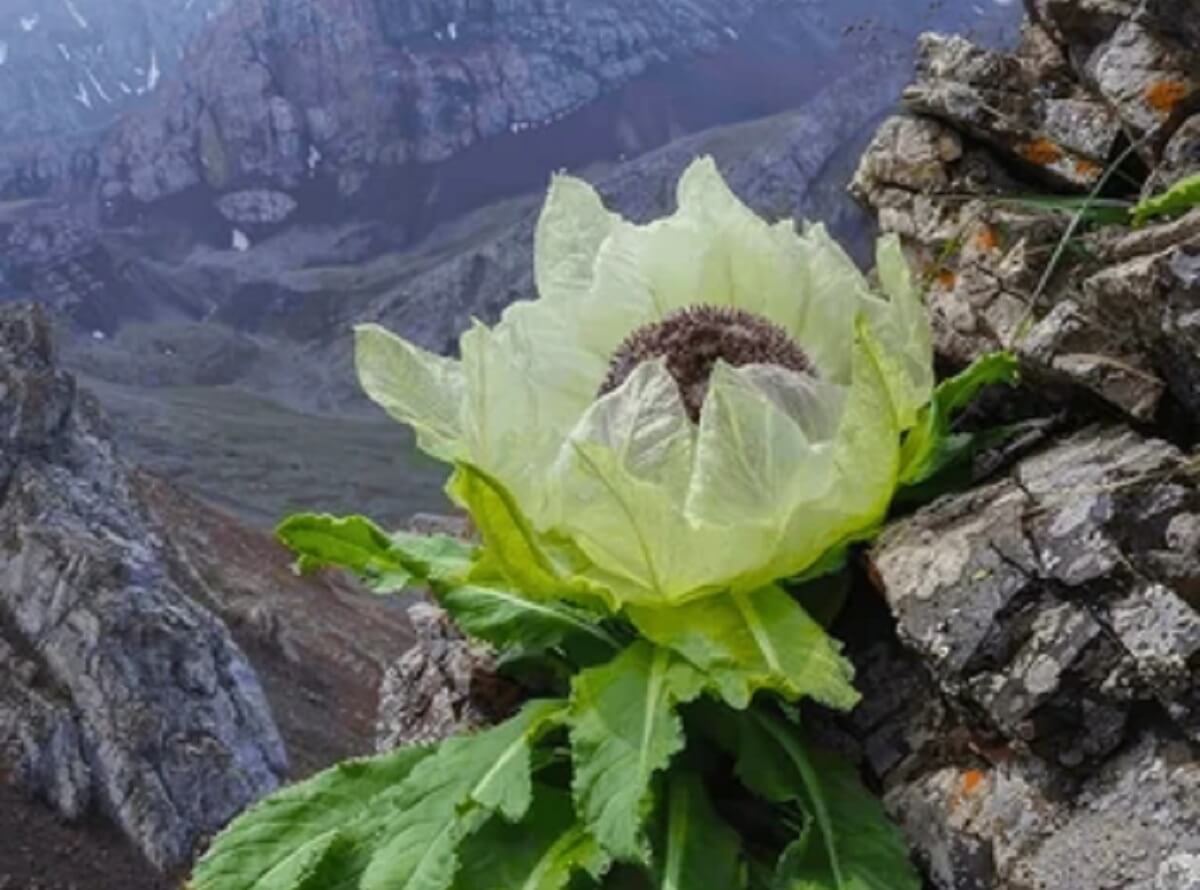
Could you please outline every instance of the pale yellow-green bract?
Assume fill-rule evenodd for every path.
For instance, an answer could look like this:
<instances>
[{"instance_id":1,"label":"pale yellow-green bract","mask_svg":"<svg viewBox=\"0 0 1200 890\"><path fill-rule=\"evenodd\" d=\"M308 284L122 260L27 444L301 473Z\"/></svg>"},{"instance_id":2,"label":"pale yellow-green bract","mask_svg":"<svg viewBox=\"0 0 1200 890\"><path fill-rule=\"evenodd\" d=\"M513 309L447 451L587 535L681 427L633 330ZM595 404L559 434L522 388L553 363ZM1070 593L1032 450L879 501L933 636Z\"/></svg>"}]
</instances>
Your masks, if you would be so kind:
<instances>
[{"instance_id":1,"label":"pale yellow-green bract","mask_svg":"<svg viewBox=\"0 0 1200 890\"><path fill-rule=\"evenodd\" d=\"M611 214L588 183L565 175L554 179L537 228L535 262L538 299L512 304L494 327L477 323L461 337L461 361L431 354L372 324L357 328L357 367L364 390L396 419L414 428L421 448L444 461L476 467L504 487L547 553L572 553L571 577L601 591L610 604L662 608L728 590L738 595L805 571L834 546L878 524L898 484L901 433L913 426L933 387L931 336L925 310L895 238L881 239L876 253L881 293L876 293L821 225L767 224L736 199L710 158L694 162L679 180L677 213L643 227ZM763 316L791 333L818 369L819 380L772 366L716 367L698 426L689 420L673 380L659 361L644 362L615 392L596 398L611 355L631 332L685 306L735 306Z\"/></svg>"}]
</instances>

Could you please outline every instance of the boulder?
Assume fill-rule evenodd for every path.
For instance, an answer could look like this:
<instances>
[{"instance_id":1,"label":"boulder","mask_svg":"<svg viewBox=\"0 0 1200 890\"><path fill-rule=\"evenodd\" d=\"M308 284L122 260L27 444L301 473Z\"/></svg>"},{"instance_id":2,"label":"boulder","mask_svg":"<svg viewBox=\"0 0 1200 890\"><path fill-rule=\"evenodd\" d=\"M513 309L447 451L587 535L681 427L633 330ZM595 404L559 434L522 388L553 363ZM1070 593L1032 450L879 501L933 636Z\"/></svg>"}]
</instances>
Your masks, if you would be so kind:
<instances>
[{"instance_id":1,"label":"boulder","mask_svg":"<svg viewBox=\"0 0 1200 890\"><path fill-rule=\"evenodd\" d=\"M286 221L298 207L297 201L288 193L266 189L248 189L224 194L216 200L216 207L223 217L232 224L242 226L261 227L278 225Z\"/></svg>"}]
</instances>

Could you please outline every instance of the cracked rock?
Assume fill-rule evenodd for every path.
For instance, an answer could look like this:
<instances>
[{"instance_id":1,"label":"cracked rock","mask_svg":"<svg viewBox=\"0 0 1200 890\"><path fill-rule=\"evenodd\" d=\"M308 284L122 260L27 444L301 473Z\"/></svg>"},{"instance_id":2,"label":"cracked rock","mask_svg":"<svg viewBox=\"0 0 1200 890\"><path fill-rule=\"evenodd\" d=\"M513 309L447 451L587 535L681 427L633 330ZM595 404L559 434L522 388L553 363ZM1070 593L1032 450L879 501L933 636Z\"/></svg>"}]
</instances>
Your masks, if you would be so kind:
<instances>
[{"instance_id":1,"label":"cracked rock","mask_svg":"<svg viewBox=\"0 0 1200 890\"><path fill-rule=\"evenodd\" d=\"M1080 189L1090 188L1099 178L1120 134L1120 121L1109 107L1077 87L1059 93L1052 89L1054 82L1030 76L1020 57L984 49L959 36L927 34L920 38L917 81L904 92L905 105L920 113L935 116L991 146L1010 159L1038 171L1046 179L1062 187ZM1030 41L1025 48L1036 56L1030 63L1035 73L1046 61L1040 50Z\"/></svg>"},{"instance_id":2,"label":"cracked rock","mask_svg":"<svg viewBox=\"0 0 1200 890\"><path fill-rule=\"evenodd\" d=\"M900 234L915 264L924 273L937 353L955 363L965 365L981 354L1009 343L1029 315L1028 296L1037 285L1040 257L1060 235L1066 224L1061 216L1011 202L994 200L1019 188L987 152L964 145L962 137L944 123L928 117L895 116L885 121L864 153L849 190L878 214L880 229Z\"/></svg>"},{"instance_id":3,"label":"cracked rock","mask_svg":"<svg viewBox=\"0 0 1200 890\"><path fill-rule=\"evenodd\" d=\"M979 490L944 498L886 529L871 555L875 576L898 626L900 644L877 642L865 651L852 651L864 700L845 723L865 762L882 781L886 803L938 890L1056 890L1100 887L1123 890L1195 887L1200 877L1200 733L1197 723L1200 676L1200 496L1192 462L1171 445L1119 428L1092 428L1021 462L1004 479Z\"/></svg>"},{"instance_id":4,"label":"cracked rock","mask_svg":"<svg viewBox=\"0 0 1200 890\"><path fill-rule=\"evenodd\" d=\"M376 735L376 749L382 752L406 745L430 743L493 724L506 717L521 699L522 693L515 685L498 676L494 653L486 645L466 639L443 610L431 604L419 603L408 611L417 642L387 670L381 686Z\"/></svg>"},{"instance_id":5,"label":"cracked rock","mask_svg":"<svg viewBox=\"0 0 1200 890\"><path fill-rule=\"evenodd\" d=\"M47 319L40 309L18 305L0 309L0 761L28 791L50 802L65 818L79 818L95 807L111 818L154 865L167 870L189 861L196 846L247 805L276 788L287 770L285 751L255 673L221 622L180 590L167 570L168 558L131 491L128 475L113 451L104 419L89 397L76 394L73 380L54 366Z\"/></svg>"},{"instance_id":6,"label":"cracked rock","mask_svg":"<svg viewBox=\"0 0 1200 890\"><path fill-rule=\"evenodd\" d=\"M1196 479L1183 455L1167 443L1141 439L1129 431L1092 429L1020 464L1010 477L988 487L943 500L887 530L872 557L904 641L922 656L945 693L984 718L1006 742L1032 751L1046 761L1071 770L1101 761L1121 744L1135 707L1152 703L1172 718L1179 730L1200 743L1197 704L1200 628L1194 593L1200 567L1169 559L1196 542L1185 532L1200 506Z\"/></svg>"}]
</instances>

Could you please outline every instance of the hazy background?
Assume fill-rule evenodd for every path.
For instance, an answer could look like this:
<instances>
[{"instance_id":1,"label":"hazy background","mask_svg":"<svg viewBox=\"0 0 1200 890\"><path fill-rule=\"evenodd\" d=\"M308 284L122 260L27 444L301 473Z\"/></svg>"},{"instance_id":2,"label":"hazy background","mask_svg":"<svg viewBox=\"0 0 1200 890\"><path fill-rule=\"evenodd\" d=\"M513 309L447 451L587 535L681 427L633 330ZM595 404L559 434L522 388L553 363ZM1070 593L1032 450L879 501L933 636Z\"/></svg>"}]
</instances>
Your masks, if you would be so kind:
<instances>
[{"instance_id":1,"label":"hazy background","mask_svg":"<svg viewBox=\"0 0 1200 890\"><path fill-rule=\"evenodd\" d=\"M65 362L96 392L114 419L127 455L262 526L295 509L363 511L389 521L441 506L442 469L414 453L406 433L385 420L357 394L350 363L349 326L358 320L377 320L431 348L449 352L472 315L490 321L512 300L530 297L531 234L542 188L553 170L568 169L594 181L614 207L640 220L668 212L677 172L696 154L712 153L739 193L767 216L823 219L861 257L870 238L868 222L843 190L873 124L892 108L910 70L914 37L924 29L954 30L995 44L1013 39L1018 3L909 0L169 0L0 0L0 300L35 299L53 311Z\"/></svg>"}]
</instances>

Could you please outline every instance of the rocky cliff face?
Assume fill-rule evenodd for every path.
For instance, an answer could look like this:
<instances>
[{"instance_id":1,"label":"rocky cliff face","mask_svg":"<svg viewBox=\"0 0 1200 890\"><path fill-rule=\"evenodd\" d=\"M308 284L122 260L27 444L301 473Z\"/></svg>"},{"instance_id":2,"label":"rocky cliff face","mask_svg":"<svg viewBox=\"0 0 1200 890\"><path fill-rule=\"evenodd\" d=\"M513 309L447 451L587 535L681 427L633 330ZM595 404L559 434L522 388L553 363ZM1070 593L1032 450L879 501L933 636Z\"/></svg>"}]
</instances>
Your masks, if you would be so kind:
<instances>
[{"instance_id":1,"label":"rocky cliff face","mask_svg":"<svg viewBox=\"0 0 1200 890\"><path fill-rule=\"evenodd\" d=\"M736 112L777 110L804 94L812 60L825 50L804 6L761 0L688 0L494 3L300 0L252 0L216 19L174 81L148 106L122 123L102 154L100 173L108 213L121 219L145 204L182 194L240 196L215 206L228 223L241 227L278 223L296 211L326 218L341 203L415 225L484 203L491 196L540 183L548 167L638 152ZM694 63L722 72L701 95L683 74Z\"/></svg>"},{"instance_id":2,"label":"rocky cliff face","mask_svg":"<svg viewBox=\"0 0 1200 890\"><path fill-rule=\"evenodd\" d=\"M1200 310L1200 217L1195 209L1133 229L1127 215L1077 215L1070 197L1096 192L1127 203L1200 171L1197 146L1200 57L1188 17L1169 1L1031 0L1022 42L1014 53L994 52L954 35L930 34L921 39L916 79L904 93L909 112L883 123L861 161L852 189L877 213L881 228L898 233L927 277L937 350L947 365L960 365L1001 346L1021 356L1027 385L1074 436L1047 444L987 485L939 501L886 529L872 552L871 576L901 640L859 654L867 699L850 732L885 786L887 802L939 889L1111 886L1123 890L1192 888L1200 878L1200 733L1200 601L1197 597L1196 434L1200 429L1198 317ZM1028 200L1051 191L1068 202Z\"/></svg>"},{"instance_id":3,"label":"rocky cliff face","mask_svg":"<svg viewBox=\"0 0 1200 890\"><path fill-rule=\"evenodd\" d=\"M185 865L200 844L240 810L285 780L370 748L376 690L385 664L409 639L404 617L386 604L358 597L334 579L295 579L288 556L268 537L238 527L234 521L154 478L129 471L112 444L110 426L94 400L55 364L46 314L34 305L0 307L0 777L6 785L0 828L11 842L0 846L0 886L35 887L34 876L52 886L150 886L154 881L121 884L118 875L87 876L89 866L20 828L27 807L10 798L9 782L72 822L114 824L141 855L160 870ZM80 828L71 844L95 845L97 839Z\"/></svg>"},{"instance_id":4,"label":"rocky cliff face","mask_svg":"<svg viewBox=\"0 0 1200 890\"><path fill-rule=\"evenodd\" d=\"M63 0L51 3L27 2L9 4L0 20L0 107L5 111L0 123L0 197L11 198L40 194L51 188L90 188L98 171L97 140L120 116L144 102L173 73L197 32L229 5L227 0L200 0L169 4L143 0Z\"/></svg>"},{"instance_id":5,"label":"rocky cliff face","mask_svg":"<svg viewBox=\"0 0 1200 890\"><path fill-rule=\"evenodd\" d=\"M6 77L0 97L13 111L0 130L0 195L15 197L98 190L106 220L125 223L167 200L215 238L270 228L293 216L327 219L346 207L389 216L418 230L497 196L540 185L548 169L635 154L702 127L780 111L809 95L843 45L846 25L869 13L877 30L870 54L896 53L921 13L916 2L881 11L863 0L829 9L811 0L609 0L493 3L458 0L259 0L235 4L222 0L166 5L132 1L66 0L10 21L0 31Z\"/></svg>"}]
</instances>

